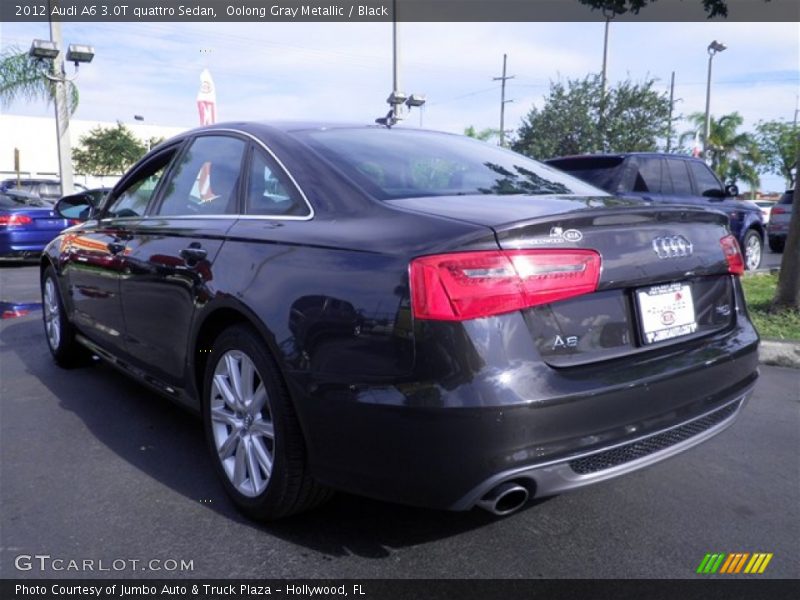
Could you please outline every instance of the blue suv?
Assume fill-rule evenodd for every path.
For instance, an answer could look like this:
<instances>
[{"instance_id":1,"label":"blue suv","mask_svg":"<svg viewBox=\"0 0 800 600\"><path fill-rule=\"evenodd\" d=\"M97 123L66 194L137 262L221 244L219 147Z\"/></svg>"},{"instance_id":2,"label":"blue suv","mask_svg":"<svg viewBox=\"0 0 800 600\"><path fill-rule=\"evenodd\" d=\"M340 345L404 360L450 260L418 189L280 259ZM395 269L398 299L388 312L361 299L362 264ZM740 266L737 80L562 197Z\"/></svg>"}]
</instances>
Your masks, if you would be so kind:
<instances>
[{"instance_id":1,"label":"blue suv","mask_svg":"<svg viewBox=\"0 0 800 600\"><path fill-rule=\"evenodd\" d=\"M745 258L746 269L751 270L760 267L765 237L765 225L759 208L751 202L737 200L738 188L734 185L723 186L712 170L701 160L686 156L662 153L621 153L572 156L556 158L545 161L549 165L566 172L617 196L640 198L649 201L700 205L723 211L728 215L732 234L737 238Z\"/></svg>"}]
</instances>

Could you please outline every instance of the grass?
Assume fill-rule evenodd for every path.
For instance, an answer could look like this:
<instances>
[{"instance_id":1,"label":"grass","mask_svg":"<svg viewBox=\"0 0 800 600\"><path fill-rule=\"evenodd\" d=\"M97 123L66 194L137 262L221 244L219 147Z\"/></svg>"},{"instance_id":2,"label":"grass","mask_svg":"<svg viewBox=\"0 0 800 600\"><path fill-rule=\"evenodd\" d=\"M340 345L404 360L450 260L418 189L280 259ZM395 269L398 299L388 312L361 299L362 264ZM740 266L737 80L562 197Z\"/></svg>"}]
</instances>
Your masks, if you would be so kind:
<instances>
[{"instance_id":1,"label":"grass","mask_svg":"<svg viewBox=\"0 0 800 600\"><path fill-rule=\"evenodd\" d=\"M742 277L742 282L751 318L762 338L770 339L800 341L800 312L793 310L788 310L773 314L769 312L769 307L774 296L778 278L777 274L761 274Z\"/></svg>"}]
</instances>

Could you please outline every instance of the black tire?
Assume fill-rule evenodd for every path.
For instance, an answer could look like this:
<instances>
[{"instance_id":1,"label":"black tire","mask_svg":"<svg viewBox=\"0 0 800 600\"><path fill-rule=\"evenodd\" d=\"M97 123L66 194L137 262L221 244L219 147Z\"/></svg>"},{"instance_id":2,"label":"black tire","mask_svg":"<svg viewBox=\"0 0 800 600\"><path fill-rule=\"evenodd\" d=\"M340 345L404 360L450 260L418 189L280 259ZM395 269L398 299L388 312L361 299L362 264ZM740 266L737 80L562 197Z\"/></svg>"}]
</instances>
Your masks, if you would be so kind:
<instances>
[{"instance_id":1,"label":"black tire","mask_svg":"<svg viewBox=\"0 0 800 600\"><path fill-rule=\"evenodd\" d=\"M753 270L758 269L762 261L763 253L763 239L760 233L753 229L749 229L744 236L742 251L746 270Z\"/></svg>"},{"instance_id":2,"label":"black tire","mask_svg":"<svg viewBox=\"0 0 800 600\"><path fill-rule=\"evenodd\" d=\"M769 246L771 250L776 253L783 253L785 245L785 241L783 238L779 238L770 236L768 240Z\"/></svg>"},{"instance_id":3,"label":"black tire","mask_svg":"<svg viewBox=\"0 0 800 600\"><path fill-rule=\"evenodd\" d=\"M75 336L76 330L66 315L55 270L52 266L48 266L43 273L41 281L42 307L43 321L47 343L55 362L62 368L72 368L91 364L92 356L89 350L76 341Z\"/></svg>"},{"instance_id":4,"label":"black tire","mask_svg":"<svg viewBox=\"0 0 800 600\"><path fill-rule=\"evenodd\" d=\"M309 475L304 439L288 391L278 368L266 345L250 327L237 325L224 330L214 342L204 376L202 407L206 438L215 468L228 494L239 509L250 518L263 521L277 519L311 509L326 501L332 494L331 490L319 484ZM215 372L221 377L224 384L237 397L248 397L249 391L236 395L230 364L238 365L240 376L247 358L255 368L250 387L250 413L243 404L224 402L223 388L215 380ZM259 411L254 404L262 385L267 395ZM271 453L271 472L267 472L263 458ZM241 460L242 465L238 484L235 483ZM226 459L221 456L226 445L229 451ZM271 438L263 432L270 428L272 432ZM212 420L212 407L216 416ZM248 387L240 383L240 389Z\"/></svg>"}]
</instances>

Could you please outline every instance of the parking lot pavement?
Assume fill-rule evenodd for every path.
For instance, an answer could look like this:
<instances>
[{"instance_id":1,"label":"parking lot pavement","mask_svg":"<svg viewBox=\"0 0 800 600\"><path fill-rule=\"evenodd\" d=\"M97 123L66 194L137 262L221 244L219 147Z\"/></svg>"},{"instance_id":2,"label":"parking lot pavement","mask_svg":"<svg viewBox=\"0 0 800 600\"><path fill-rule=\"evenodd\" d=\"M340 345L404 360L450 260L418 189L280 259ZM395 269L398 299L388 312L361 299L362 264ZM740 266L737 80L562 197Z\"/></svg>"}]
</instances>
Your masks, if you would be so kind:
<instances>
[{"instance_id":1,"label":"parking lot pavement","mask_svg":"<svg viewBox=\"0 0 800 600\"><path fill-rule=\"evenodd\" d=\"M780 268L781 261L784 253L776 253L772 251L765 247L764 252L762 256L762 263L760 268L765 269Z\"/></svg>"},{"instance_id":2,"label":"parking lot pavement","mask_svg":"<svg viewBox=\"0 0 800 600\"><path fill-rule=\"evenodd\" d=\"M0 577L235 577L284 578L472 577L691 578L708 552L770 552L775 555L762 577L800 578L800 371L764 366L754 396L735 425L716 438L680 456L631 475L576 492L536 502L509 518L497 519L480 511L453 513L410 508L341 494L314 512L266 525L249 522L234 510L213 473L198 420L102 364L70 371L59 370L46 350L39 313L0 323ZM15 558L44 553L54 558L95 561L93 572L16 570ZM148 572L169 560L192 561L193 570ZM97 565L126 560L122 571L97 571Z\"/></svg>"}]
</instances>

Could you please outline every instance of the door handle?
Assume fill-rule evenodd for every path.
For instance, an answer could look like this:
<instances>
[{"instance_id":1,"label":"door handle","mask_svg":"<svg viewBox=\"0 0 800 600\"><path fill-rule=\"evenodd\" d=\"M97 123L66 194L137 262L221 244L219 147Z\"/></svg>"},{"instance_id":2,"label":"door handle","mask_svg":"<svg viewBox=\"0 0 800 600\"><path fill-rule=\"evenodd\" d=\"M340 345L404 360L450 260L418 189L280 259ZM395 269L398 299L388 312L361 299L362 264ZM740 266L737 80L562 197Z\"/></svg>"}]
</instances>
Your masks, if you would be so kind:
<instances>
[{"instance_id":1,"label":"door handle","mask_svg":"<svg viewBox=\"0 0 800 600\"><path fill-rule=\"evenodd\" d=\"M107 247L111 254L116 255L124 251L126 244L118 241L108 242Z\"/></svg>"},{"instance_id":2,"label":"door handle","mask_svg":"<svg viewBox=\"0 0 800 600\"><path fill-rule=\"evenodd\" d=\"M188 247L181 250L179 255L188 263L193 263L205 259L207 255L207 251L200 246L200 244L195 242Z\"/></svg>"}]
</instances>

